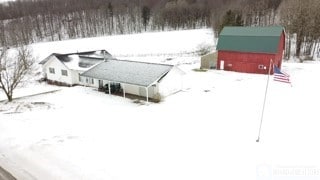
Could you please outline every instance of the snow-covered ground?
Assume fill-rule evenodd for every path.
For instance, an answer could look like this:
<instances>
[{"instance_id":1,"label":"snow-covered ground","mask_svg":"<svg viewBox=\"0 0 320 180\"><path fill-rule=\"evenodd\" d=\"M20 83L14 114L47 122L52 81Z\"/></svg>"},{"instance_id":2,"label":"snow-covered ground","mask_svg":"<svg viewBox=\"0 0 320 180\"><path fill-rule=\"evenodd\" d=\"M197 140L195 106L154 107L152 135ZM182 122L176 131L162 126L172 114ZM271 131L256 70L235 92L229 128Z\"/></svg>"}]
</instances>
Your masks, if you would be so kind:
<instances>
[{"instance_id":1,"label":"snow-covered ground","mask_svg":"<svg viewBox=\"0 0 320 180\"><path fill-rule=\"evenodd\" d=\"M34 44L32 46L38 59L43 59L48 56L53 52L58 53L65 53L97 50L104 49L114 56L119 57L127 57L129 58L135 56L143 57L150 56L160 56L171 57L175 55L181 56L184 54L189 54L197 51L199 47L207 45L213 45L215 42L212 31L207 29L202 29L200 30L193 30L175 31L158 33L154 32L139 34L109 36L90 38L69 40L57 42L47 42Z\"/></svg>"},{"instance_id":2,"label":"snow-covered ground","mask_svg":"<svg viewBox=\"0 0 320 180\"><path fill-rule=\"evenodd\" d=\"M19 179L28 180L68 180L72 179L79 180L138 180L237 179L278 180L282 179L303 180L320 179L319 110L320 104L320 62L298 63L283 63L283 70L291 75L292 86L270 80L260 142L256 143L267 76L214 70L203 72L196 72L191 69L199 67L199 57L194 53L201 43L214 46L213 33L208 29L201 30L116 36L34 44L33 48L40 60L53 52L63 52L105 49L115 56L145 61L179 64L186 73L183 91L168 97L162 103L136 103L132 100L105 94L88 87L78 87L66 88L47 85L34 82L28 87L18 90L17 96L55 90L56 92L16 100L11 103L0 102L0 163Z\"/></svg>"}]
</instances>

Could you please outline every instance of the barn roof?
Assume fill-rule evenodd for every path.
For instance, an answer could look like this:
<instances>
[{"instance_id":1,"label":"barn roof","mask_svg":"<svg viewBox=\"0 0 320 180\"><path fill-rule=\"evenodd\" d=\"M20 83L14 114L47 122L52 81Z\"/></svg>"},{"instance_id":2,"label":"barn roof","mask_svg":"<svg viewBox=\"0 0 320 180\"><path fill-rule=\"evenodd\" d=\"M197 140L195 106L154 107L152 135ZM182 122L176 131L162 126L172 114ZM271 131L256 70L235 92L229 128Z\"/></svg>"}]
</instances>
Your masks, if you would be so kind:
<instances>
[{"instance_id":1,"label":"barn roof","mask_svg":"<svg viewBox=\"0 0 320 180\"><path fill-rule=\"evenodd\" d=\"M217 46L217 50L222 50L242 52L267 53L277 54L281 35L284 30L284 28L280 26L272 26L270 27L224 27L220 34Z\"/></svg>"},{"instance_id":2,"label":"barn roof","mask_svg":"<svg viewBox=\"0 0 320 180\"><path fill-rule=\"evenodd\" d=\"M97 65L85 72L81 74L81 76L110 81L114 82L123 83L147 87L151 85L155 82L160 79L170 71L173 67L173 65L158 64L141 62L130 61L124 60L108 60Z\"/></svg>"}]
</instances>

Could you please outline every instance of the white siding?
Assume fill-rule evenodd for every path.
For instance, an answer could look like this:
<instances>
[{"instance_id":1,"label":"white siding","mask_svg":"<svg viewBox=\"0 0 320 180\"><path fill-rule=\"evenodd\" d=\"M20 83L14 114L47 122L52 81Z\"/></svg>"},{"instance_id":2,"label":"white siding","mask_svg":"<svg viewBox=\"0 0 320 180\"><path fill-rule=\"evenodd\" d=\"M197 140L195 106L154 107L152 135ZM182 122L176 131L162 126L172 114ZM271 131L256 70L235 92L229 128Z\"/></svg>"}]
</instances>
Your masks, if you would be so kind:
<instances>
[{"instance_id":1,"label":"white siding","mask_svg":"<svg viewBox=\"0 0 320 180\"><path fill-rule=\"evenodd\" d=\"M144 87L139 86L135 85L125 84L120 83L122 89L125 88L125 93L127 94L131 94L141 96L146 96L146 88ZM92 84L92 78L82 77L81 76L82 80L81 84L87 86L98 88L99 88L99 81L98 79L94 79L94 84ZM157 88L152 86L148 88L149 98L153 98L156 93ZM103 80L103 86L109 83L109 81L105 80ZM88 79L88 83L87 81L86 79Z\"/></svg>"},{"instance_id":2,"label":"white siding","mask_svg":"<svg viewBox=\"0 0 320 180\"><path fill-rule=\"evenodd\" d=\"M70 85L83 84L83 83L79 81L79 73L80 75L83 71L72 70L70 69L66 66L59 60L54 56L51 56L45 65L43 65L43 71L45 75L48 80L60 82L65 83ZM63 76L61 71L63 70L66 70L68 74L67 76ZM55 72L54 74L53 74L49 72L49 68L54 68Z\"/></svg>"},{"instance_id":3,"label":"white siding","mask_svg":"<svg viewBox=\"0 0 320 180\"><path fill-rule=\"evenodd\" d=\"M91 80L91 79L93 78L88 78L88 80L90 80L90 81L88 81L90 83L86 83L86 81L87 77L80 76L80 74L81 74L85 71L78 71L80 70L74 71L76 70L71 70L73 73L72 77L74 85L75 84L77 84L87 86L98 87L98 80L95 79L96 82L93 84L91 84Z\"/></svg>"},{"instance_id":4,"label":"white siding","mask_svg":"<svg viewBox=\"0 0 320 180\"><path fill-rule=\"evenodd\" d=\"M99 80L97 79L86 77L81 76L81 82L78 83L85 86L96 87L94 88L99 88ZM105 81L104 84L106 84ZM92 82L93 80L93 84Z\"/></svg>"},{"instance_id":5,"label":"white siding","mask_svg":"<svg viewBox=\"0 0 320 180\"><path fill-rule=\"evenodd\" d=\"M183 72L179 69L175 67L159 82L158 86L160 95L163 97L165 97L182 90L183 86L183 80L184 72Z\"/></svg>"},{"instance_id":6,"label":"white siding","mask_svg":"<svg viewBox=\"0 0 320 180\"><path fill-rule=\"evenodd\" d=\"M152 86L148 88L149 97L152 98L154 98L156 96L157 92L157 88L153 86Z\"/></svg>"},{"instance_id":7,"label":"white siding","mask_svg":"<svg viewBox=\"0 0 320 180\"><path fill-rule=\"evenodd\" d=\"M127 95L127 93L130 94L139 95L140 97L140 92L139 88L140 90L139 86L132 85L126 84L125 85L125 91ZM123 89L123 84L122 87Z\"/></svg>"},{"instance_id":8,"label":"white siding","mask_svg":"<svg viewBox=\"0 0 320 180\"><path fill-rule=\"evenodd\" d=\"M131 94L140 96L145 97L146 97L146 87L144 87L133 85L125 84L125 90L126 94ZM151 98L155 97L155 96L157 92L157 88L153 86L152 86L148 88L148 94L149 98ZM123 85L120 86L123 88Z\"/></svg>"},{"instance_id":9,"label":"white siding","mask_svg":"<svg viewBox=\"0 0 320 180\"><path fill-rule=\"evenodd\" d=\"M72 83L75 84L81 84L79 80L79 74L83 73L82 72L71 70L70 69L72 76L71 75L72 81Z\"/></svg>"},{"instance_id":10,"label":"white siding","mask_svg":"<svg viewBox=\"0 0 320 180\"><path fill-rule=\"evenodd\" d=\"M63 63L59 61L56 57L52 56L48 62L43 66L43 70L46 75L47 79L52 81L56 81L64 83L71 85L74 85L72 76L74 76L74 72L73 72L66 67ZM68 76L63 76L61 70L65 70L68 72ZM53 74L49 72L49 68L54 68L55 73Z\"/></svg>"}]
</instances>

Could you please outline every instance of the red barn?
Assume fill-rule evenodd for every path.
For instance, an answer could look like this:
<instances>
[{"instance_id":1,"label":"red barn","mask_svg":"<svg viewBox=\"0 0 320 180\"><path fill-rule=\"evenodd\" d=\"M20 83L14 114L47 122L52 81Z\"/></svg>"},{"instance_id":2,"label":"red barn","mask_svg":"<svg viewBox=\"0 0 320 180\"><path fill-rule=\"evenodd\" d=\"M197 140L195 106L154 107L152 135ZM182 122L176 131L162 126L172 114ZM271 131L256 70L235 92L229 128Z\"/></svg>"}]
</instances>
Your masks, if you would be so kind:
<instances>
[{"instance_id":1,"label":"red barn","mask_svg":"<svg viewBox=\"0 0 320 180\"><path fill-rule=\"evenodd\" d=\"M268 74L270 62L271 59L275 65L280 68L282 63L283 53L285 45L285 35L284 28L279 26L274 26L272 27L226 27L221 31L217 45L218 55L217 68L223 70L249 73ZM271 68L271 74L273 71Z\"/></svg>"}]
</instances>

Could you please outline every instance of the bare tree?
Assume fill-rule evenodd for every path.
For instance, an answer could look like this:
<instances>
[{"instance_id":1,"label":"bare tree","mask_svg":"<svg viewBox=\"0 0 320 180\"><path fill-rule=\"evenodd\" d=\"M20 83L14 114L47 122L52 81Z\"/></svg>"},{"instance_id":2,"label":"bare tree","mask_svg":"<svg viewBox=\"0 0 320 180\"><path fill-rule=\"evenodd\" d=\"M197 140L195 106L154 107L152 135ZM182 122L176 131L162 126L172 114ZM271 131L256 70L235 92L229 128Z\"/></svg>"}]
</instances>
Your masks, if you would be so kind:
<instances>
[{"instance_id":1,"label":"bare tree","mask_svg":"<svg viewBox=\"0 0 320 180\"><path fill-rule=\"evenodd\" d=\"M15 53L15 55L11 54L12 53L9 54L7 49L3 49L1 50L0 59L0 88L3 90L7 97L8 101L12 101L13 99L13 92L18 86L23 85L26 80L26 78L34 72L34 63L35 61L30 50L26 47L22 47L18 48Z\"/></svg>"},{"instance_id":2,"label":"bare tree","mask_svg":"<svg viewBox=\"0 0 320 180\"><path fill-rule=\"evenodd\" d=\"M142 9L142 15L143 23L145 31L147 30L147 26L149 22L150 18L150 8L147 6L143 6Z\"/></svg>"},{"instance_id":3,"label":"bare tree","mask_svg":"<svg viewBox=\"0 0 320 180\"><path fill-rule=\"evenodd\" d=\"M280 10L281 14L281 23L285 26L287 30L287 34L292 34L296 36L296 43L295 56L299 58L302 63L305 58L312 58L313 53L311 48L315 46L319 38L319 19L320 15L319 10L320 5L319 1L313 0L284 0L282 4Z\"/></svg>"}]
</instances>

